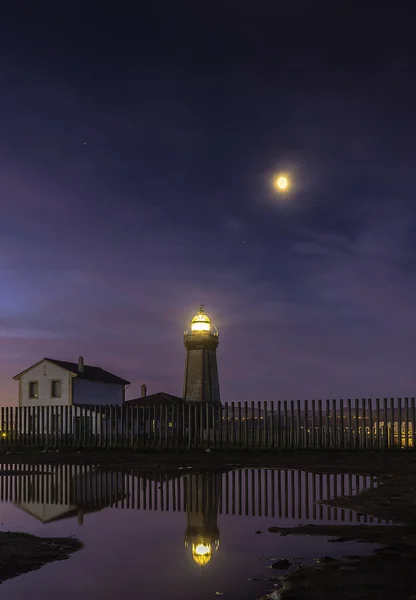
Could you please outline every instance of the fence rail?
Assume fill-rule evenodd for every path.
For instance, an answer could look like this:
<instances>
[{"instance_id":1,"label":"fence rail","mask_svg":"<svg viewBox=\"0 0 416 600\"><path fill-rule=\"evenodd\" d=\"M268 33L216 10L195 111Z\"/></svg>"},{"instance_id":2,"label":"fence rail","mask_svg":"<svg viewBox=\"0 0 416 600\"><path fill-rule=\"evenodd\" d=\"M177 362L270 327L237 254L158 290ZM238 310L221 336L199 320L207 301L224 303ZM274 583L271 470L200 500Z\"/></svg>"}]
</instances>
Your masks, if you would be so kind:
<instances>
[{"instance_id":1,"label":"fence rail","mask_svg":"<svg viewBox=\"0 0 416 600\"><path fill-rule=\"evenodd\" d=\"M264 449L270 448L283 449L317 448L326 449L409 449L415 447L415 429L416 419L415 398L393 399L329 400L234 403L220 405L191 403L162 405L97 406L93 405L1 407L0 419L0 444L6 448L114 448L157 449L161 448Z\"/></svg>"}]
</instances>

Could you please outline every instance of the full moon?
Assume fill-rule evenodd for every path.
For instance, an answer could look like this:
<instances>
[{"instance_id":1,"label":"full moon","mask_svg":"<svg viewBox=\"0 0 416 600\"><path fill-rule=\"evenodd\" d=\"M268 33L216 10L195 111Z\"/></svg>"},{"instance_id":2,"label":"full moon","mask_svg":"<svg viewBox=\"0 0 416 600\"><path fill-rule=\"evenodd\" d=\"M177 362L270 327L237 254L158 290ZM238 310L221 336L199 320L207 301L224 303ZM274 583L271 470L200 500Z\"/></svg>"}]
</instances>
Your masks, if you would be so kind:
<instances>
[{"instance_id":1,"label":"full moon","mask_svg":"<svg viewBox=\"0 0 416 600\"><path fill-rule=\"evenodd\" d=\"M279 191L283 191L287 190L289 183L287 177L282 175L283 176L278 176L275 181L275 185L276 187Z\"/></svg>"}]
</instances>

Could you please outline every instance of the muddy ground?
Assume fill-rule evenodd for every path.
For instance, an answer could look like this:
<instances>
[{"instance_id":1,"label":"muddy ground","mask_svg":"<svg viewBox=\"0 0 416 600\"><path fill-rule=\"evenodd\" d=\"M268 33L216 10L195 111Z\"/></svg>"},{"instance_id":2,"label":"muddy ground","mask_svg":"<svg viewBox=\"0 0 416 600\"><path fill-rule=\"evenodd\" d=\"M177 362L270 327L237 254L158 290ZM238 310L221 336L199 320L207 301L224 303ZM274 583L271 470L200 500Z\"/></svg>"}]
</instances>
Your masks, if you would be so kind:
<instances>
[{"instance_id":1,"label":"muddy ground","mask_svg":"<svg viewBox=\"0 0 416 600\"><path fill-rule=\"evenodd\" d=\"M128 468L132 467L160 471L175 471L181 466L191 466L197 470L224 470L230 468L279 468L300 469L323 473L350 473L380 475L398 475L416 473L416 452L408 451L399 451L387 453L370 451L360 452L324 451L238 451L218 451L210 452L194 450L190 451L141 452L123 451L73 451L67 452L50 450L46 452L34 452L30 453L8 452L0 453L0 464L16 463L27 464L64 464L101 465L107 467Z\"/></svg>"},{"instance_id":2,"label":"muddy ground","mask_svg":"<svg viewBox=\"0 0 416 600\"><path fill-rule=\"evenodd\" d=\"M224 470L232 468L284 468L305 470L317 473L348 473L374 475L378 476L378 487L365 491L358 496L338 498L326 503L333 506L349 509L383 519L390 519L402 524L386 526L347 525L337 524L329 526L310 525L291 529L278 528L278 523L270 523L269 535L317 535L337 539L335 555L342 555L340 548L343 540L363 540L380 544L381 548L368 556L321 562L314 566L301 567L283 577L268 598L275 600L357 600L361 599L382 600L416 600L416 453L405 451L391 453L375 452L298 451L294 452L239 452L135 453L127 452L74 452L67 454L51 452L22 455L10 454L0 457L0 463L13 463L94 464L106 467L129 468L133 467L158 471L175 471L181 467L191 467L196 470Z\"/></svg>"},{"instance_id":3,"label":"muddy ground","mask_svg":"<svg viewBox=\"0 0 416 600\"><path fill-rule=\"evenodd\" d=\"M5 532L0 532L0 584L7 580L28 572L39 569L44 565L48 563L69 558L70 554L82 548L82 543L74 538L41 538L31 535L23 533Z\"/></svg>"}]
</instances>

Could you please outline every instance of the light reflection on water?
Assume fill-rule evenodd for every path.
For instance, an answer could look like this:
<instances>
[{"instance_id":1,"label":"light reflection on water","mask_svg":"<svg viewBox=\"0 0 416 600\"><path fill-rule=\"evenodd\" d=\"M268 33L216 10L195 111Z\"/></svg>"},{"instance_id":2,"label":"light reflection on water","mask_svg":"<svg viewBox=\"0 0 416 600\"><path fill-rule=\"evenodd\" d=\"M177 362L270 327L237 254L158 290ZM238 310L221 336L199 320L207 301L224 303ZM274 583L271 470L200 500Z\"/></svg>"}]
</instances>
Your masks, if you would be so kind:
<instances>
[{"instance_id":1,"label":"light reflection on water","mask_svg":"<svg viewBox=\"0 0 416 600\"><path fill-rule=\"evenodd\" d=\"M9 600L19 600L30 596L34 599L51 600L59 594L61 600L72 599L75 592L81 600L92 597L111 598L121 594L123 598L176 598L205 600L221 590L229 598L254 598L272 585L269 581L246 581L251 577L268 579L277 573L266 569L268 563L260 558L303 557L307 560L327 554L359 554L367 551L369 545L351 542L334 546L322 538L302 537L277 537L265 531L272 525L292 527L298 524L335 522L375 524L380 521L348 511L315 504L319 500L356 492L375 485L374 478L354 475L315 475L301 471L260 469L237 470L225 473L197 473L186 469L170 474L132 469L110 470L92 466L0 465L0 503L2 529L24 531L43 536L74 535L84 542L85 548L63 563L54 563L4 584Z\"/></svg>"}]
</instances>

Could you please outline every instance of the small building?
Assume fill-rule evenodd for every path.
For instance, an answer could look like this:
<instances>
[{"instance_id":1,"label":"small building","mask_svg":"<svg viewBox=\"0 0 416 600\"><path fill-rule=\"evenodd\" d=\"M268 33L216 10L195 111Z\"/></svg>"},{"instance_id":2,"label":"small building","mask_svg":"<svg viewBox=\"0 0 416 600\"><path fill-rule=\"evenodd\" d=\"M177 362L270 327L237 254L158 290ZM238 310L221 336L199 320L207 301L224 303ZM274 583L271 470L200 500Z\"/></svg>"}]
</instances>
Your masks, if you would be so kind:
<instances>
[{"instance_id":1,"label":"small building","mask_svg":"<svg viewBox=\"0 0 416 600\"><path fill-rule=\"evenodd\" d=\"M141 435L150 436L160 435L163 430L163 435L167 436L169 429L172 436L174 429L177 436L183 420L179 418L183 411L184 400L178 396L164 392L147 395L147 390L146 385L141 385L141 397L130 399L125 402L125 407L136 407L135 412L139 414L138 419L138 429Z\"/></svg>"},{"instance_id":2,"label":"small building","mask_svg":"<svg viewBox=\"0 0 416 600\"><path fill-rule=\"evenodd\" d=\"M49 406L94 405L100 406L107 405L124 405L126 387L130 382L98 366L85 365L83 357L79 357L77 363L48 358L44 358L35 364L26 369L14 377L19 383L18 407Z\"/></svg>"}]
</instances>

